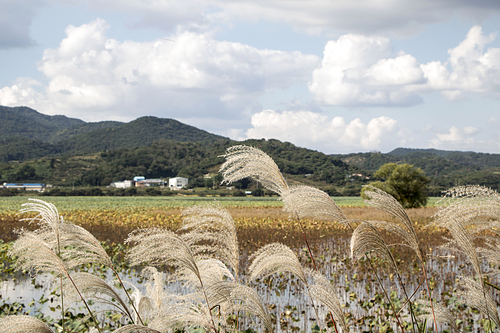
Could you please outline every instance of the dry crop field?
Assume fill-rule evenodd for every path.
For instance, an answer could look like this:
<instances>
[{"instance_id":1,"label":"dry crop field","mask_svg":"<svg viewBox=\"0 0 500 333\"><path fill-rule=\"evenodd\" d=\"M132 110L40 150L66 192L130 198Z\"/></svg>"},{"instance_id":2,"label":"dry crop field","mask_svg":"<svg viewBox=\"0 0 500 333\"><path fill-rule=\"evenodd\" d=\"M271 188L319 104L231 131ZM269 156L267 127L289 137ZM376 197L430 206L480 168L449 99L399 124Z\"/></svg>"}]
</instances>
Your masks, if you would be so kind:
<instances>
[{"instance_id":1,"label":"dry crop field","mask_svg":"<svg viewBox=\"0 0 500 333\"><path fill-rule=\"evenodd\" d=\"M216 201L227 208L235 222L241 244L249 243L259 247L272 242L281 242L293 247L298 247L297 237L301 235L300 230L294 222L289 220L287 213L282 211L283 203L272 198L255 200L214 199L200 198L200 200L190 199L172 200L168 198L148 197L127 197L123 198L107 197L58 197L42 199L53 204L57 207L64 219L83 227L92 233L97 239L114 243L122 243L130 232L140 227L164 227L176 231L182 222L181 213L183 209L196 205L206 205ZM0 199L0 238L5 242L13 241L17 237L13 231L20 228L32 229L37 227L21 219L31 216L18 214L22 204L29 202L29 197L10 197ZM364 205L360 198L343 197L338 200L334 198L349 219L366 220L382 220L392 218L378 210ZM313 241L319 241L325 237L349 237L349 232L345 226L329 221L316 221L305 219L303 222L309 238ZM429 242L429 246L434 246L440 237L440 232L422 228L428 224L436 210L431 203L431 207L412 209L408 211L410 217L416 224L421 232L439 235L423 238Z\"/></svg>"}]
</instances>

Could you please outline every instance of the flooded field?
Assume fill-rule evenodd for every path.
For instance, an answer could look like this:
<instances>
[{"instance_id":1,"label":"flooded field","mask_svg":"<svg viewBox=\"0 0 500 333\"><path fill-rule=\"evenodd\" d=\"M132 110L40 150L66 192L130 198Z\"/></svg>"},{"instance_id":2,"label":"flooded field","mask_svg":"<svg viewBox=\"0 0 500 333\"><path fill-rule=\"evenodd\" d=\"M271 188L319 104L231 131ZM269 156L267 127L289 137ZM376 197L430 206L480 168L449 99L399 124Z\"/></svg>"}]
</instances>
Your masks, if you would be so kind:
<instances>
[{"instance_id":1,"label":"flooded field","mask_svg":"<svg viewBox=\"0 0 500 333\"><path fill-rule=\"evenodd\" d=\"M318 268L335 286L340 300L348 319L351 332L399 331L394 316L385 297L386 293L399 308L404 303L403 294L396 275L388 265L377 258L371 258L371 267L367 261L352 262L349 258L349 237L329 237L318 240L311 244ZM242 272L240 279L256 289L268 307L276 323L276 332L310 332L317 325L312 304L304 286L297 278L288 273L275 274L253 283L247 280L248 257L251 250L242 252L241 261ZM3 273L0 285L0 307L6 308L9 303L12 307L12 312L19 312L46 317L49 322L59 322L61 317L58 281L49 274L40 274L34 278L18 273L13 274ZM461 327L468 331L474 331L481 326L480 316L477 311L464 305L456 295L457 288L456 281L459 276L473 276L473 270L462 254L433 248L429 254L428 268L433 299L449 306ZM426 298L425 289L422 285L422 276L420 266L416 264L414 256L410 251L399 251L395 257L399 265L407 292L414 295L412 299ZM136 270L124 265L120 273L124 281L130 281L145 293L145 282ZM306 248L300 245L295 250L304 266L311 266L311 261ZM111 308L96 304L94 308L98 311L100 320L112 322L110 312ZM174 293L185 293L190 291L180 283L169 283L164 287ZM85 312L81 303L69 305L75 316L84 316ZM240 320L241 327L252 327L252 318L243 316ZM320 305L318 309L319 317L328 319L328 312L325 307ZM111 272L107 270L99 273L106 276L109 282L114 281ZM110 324L119 325L127 321L122 318ZM401 313L403 319L409 314L405 308ZM440 330L448 328L444 325L440 325ZM377 274L382 284L377 281ZM490 282L497 284L497 279ZM484 269L489 270L486 264Z\"/></svg>"},{"instance_id":2,"label":"flooded field","mask_svg":"<svg viewBox=\"0 0 500 333\"><path fill-rule=\"evenodd\" d=\"M375 220L394 221L393 217L369 207L342 207L346 217L356 222L351 226L330 221L289 219L280 207L269 206L253 207L231 206L226 209L233 218L238 241L240 268L239 282L255 289L271 315L275 332L313 332L319 330L317 316L330 332L336 331L327 308L310 297L310 275L307 286L295 275L281 270L250 282L248 268L257 250L267 244L278 242L290 246L306 271L316 269L330 281L340 302L345 320L350 332L388 332L411 331L411 319L406 295L410 296L416 318L430 313L430 309L415 302L428 299L427 287L431 292L433 300L450 310L457 328L465 332L486 331L490 321L476 309L465 304L461 296L459 282L462 276L474 277L476 271L461 252L439 248L446 242L443 237L450 237L448 230L431 226L432 217L438 210L434 207L407 210L425 259L428 284L424 282L424 272L415 252L405 246L389 246L400 274L384 259L375 255L368 255L355 262L351 259L350 248L351 234L361 220ZM123 280L135 285L142 293L146 293L148 282L140 275L141 267L130 267L124 256L131 249L123 243L131 231L141 228L161 227L178 231L183 219L182 208L155 207L125 210L117 207L113 209L67 210L62 213L65 220L84 227L100 241ZM27 272L13 272L13 261L7 254L17 236L12 230L19 228L34 229L37 225L22 221L17 213L8 211L0 215L0 220L4 242L0 242L0 315L27 314L41 318L55 329L61 329L60 280L46 273L31 278ZM71 332L86 332L92 325L81 301L65 305L65 321ZM90 306L104 329L113 330L131 321L108 305L91 302ZM111 271L104 266L87 264L76 269L94 273L113 285L121 297L125 297ZM247 332L263 331L255 318L240 311L238 321L239 330ZM185 295L191 291L186 284L171 279L162 286L171 293ZM499 285L498 279L492 274L494 267L483 261L481 269L492 285ZM381 235L388 244L402 244L401 238L380 228ZM497 292L491 288L487 291L498 305L500 301ZM451 328L446 324L438 324L438 332L451 332ZM172 276L174 267L163 267L166 276ZM427 320L428 332L435 331L432 320ZM306 237L310 246L311 256L305 242ZM216 316L218 311L211 309Z\"/></svg>"}]
</instances>

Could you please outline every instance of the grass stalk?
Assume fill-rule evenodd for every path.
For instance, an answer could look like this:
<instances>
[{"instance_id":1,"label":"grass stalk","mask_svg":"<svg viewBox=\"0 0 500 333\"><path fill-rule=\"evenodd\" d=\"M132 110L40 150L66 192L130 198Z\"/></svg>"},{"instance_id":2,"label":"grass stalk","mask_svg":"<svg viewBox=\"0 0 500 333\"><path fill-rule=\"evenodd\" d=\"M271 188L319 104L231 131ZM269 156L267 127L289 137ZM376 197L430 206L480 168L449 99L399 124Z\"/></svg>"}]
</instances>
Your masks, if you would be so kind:
<instances>
[{"instance_id":1,"label":"grass stalk","mask_svg":"<svg viewBox=\"0 0 500 333\"><path fill-rule=\"evenodd\" d=\"M132 301L130 296L121 279L118 273L114 267L113 264L111 267L115 275L118 279L120 283L121 286L125 292L135 312L136 313L141 324L141 325L145 326L143 321L138 311L135 306L133 301Z\"/></svg>"},{"instance_id":2,"label":"grass stalk","mask_svg":"<svg viewBox=\"0 0 500 333\"><path fill-rule=\"evenodd\" d=\"M80 298L83 302L94 322L99 332L102 333L102 331L97 321L89 307L87 303L81 294L73 279L71 277L68 271L64 267L65 273L66 275L71 282L78 294ZM61 292L62 294L62 289Z\"/></svg>"},{"instance_id":3,"label":"grass stalk","mask_svg":"<svg viewBox=\"0 0 500 333\"><path fill-rule=\"evenodd\" d=\"M425 266L426 262L425 261L421 261L423 270L424 278L425 279L428 296L431 306L432 313L433 317L434 324L436 331L436 333L438 333L437 321L436 320L434 309L433 300L432 301L431 293L427 276L427 274ZM422 259L423 257L423 252L422 254Z\"/></svg>"}]
</instances>

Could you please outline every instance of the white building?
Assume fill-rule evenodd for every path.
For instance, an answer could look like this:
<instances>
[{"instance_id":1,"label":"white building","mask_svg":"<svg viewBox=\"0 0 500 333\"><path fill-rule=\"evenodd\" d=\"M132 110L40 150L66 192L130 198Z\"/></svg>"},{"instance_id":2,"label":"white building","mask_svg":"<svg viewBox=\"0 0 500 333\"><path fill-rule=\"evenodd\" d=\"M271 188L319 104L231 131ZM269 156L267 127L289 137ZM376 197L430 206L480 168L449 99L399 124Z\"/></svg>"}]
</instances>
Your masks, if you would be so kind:
<instances>
[{"instance_id":1,"label":"white building","mask_svg":"<svg viewBox=\"0 0 500 333\"><path fill-rule=\"evenodd\" d=\"M134 181L128 180L124 180L126 181L118 182L114 182L110 184L110 187L121 188L129 188L133 186Z\"/></svg>"},{"instance_id":2,"label":"white building","mask_svg":"<svg viewBox=\"0 0 500 333\"><path fill-rule=\"evenodd\" d=\"M178 190L183 188L187 186L188 184L188 179L186 178L180 177L176 177L174 178L170 178L169 181L169 188L172 190Z\"/></svg>"}]
</instances>

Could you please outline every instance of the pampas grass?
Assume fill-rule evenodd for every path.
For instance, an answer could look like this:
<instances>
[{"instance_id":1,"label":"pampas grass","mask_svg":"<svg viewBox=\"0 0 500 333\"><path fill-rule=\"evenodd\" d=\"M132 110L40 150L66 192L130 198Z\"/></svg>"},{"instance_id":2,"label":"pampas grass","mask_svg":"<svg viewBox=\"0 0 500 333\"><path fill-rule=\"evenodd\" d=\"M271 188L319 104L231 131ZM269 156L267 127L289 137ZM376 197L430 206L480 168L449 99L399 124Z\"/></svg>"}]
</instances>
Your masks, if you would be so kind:
<instances>
[{"instance_id":1,"label":"pampas grass","mask_svg":"<svg viewBox=\"0 0 500 333\"><path fill-rule=\"evenodd\" d=\"M19 237L8 254L16 259L16 268L32 272L51 272L65 280L62 290L67 301L83 300L97 327L90 329L91 333L100 328L86 300L102 302L115 312L124 315L116 332L172 332L200 328L215 332L240 332L238 318L235 325L231 321L239 317L240 312L246 312L255 322L245 329L256 328L260 331L274 332L277 328L273 316L254 286L255 282L275 274L288 273L297 278L304 287L316 314L316 320L321 329L325 324L318 314L320 303L326 307L332 319L334 332L353 332L356 322L339 296L337 284L321 274L321 263L317 266L306 236L304 219L311 219L318 228L340 222L344 230L351 228L350 257L356 262L365 256L370 265L377 259L388 262L391 271L398 276L400 286L407 301L412 323L401 323L399 314L383 284L379 281L392 311L402 332L412 329L425 333L427 320L432 319L436 332L438 323L447 323L451 330L459 330L449 309L443 304L434 302L427 282L428 301L418 300L415 304L408 296L392 250L399 245L410 248L421 263L424 280L428 281L425 262L427 258L409 214L392 196L371 186L365 193L368 197L367 203L390 217L380 216L379 221L365 221L361 219L349 219L342 209L323 191L307 186L289 186L273 160L259 149L237 145L227 150L225 163L220 167L226 184L248 177L255 179L265 188L279 194L284 203L283 213L289 217L289 227L298 226L304 238L311 263L315 270L305 267L291 248L281 243L271 243L257 250L249 259L250 263L247 277L240 267L240 252L235 223L229 211L216 204L190 208L182 211L182 226L177 232L157 227L134 230L127 239L130 249L126 258L132 266L145 266L141 272L147 283L145 292L127 281L133 292L129 295L105 250L93 235L83 228L66 221L59 214L55 206L36 199L23 206L22 213L36 213L35 217L26 220L39 226L35 231L19 230ZM447 228L450 237L445 245L450 249L463 252L471 263L477 278L460 277L460 295L469 306L477 309L495 325L500 328L500 320L494 299L483 281L486 275L496 271L482 272L484 259L497 266L500 262L499 239L500 196L494 191L480 187L458 187L447 192L443 200L444 205L435 216L435 226ZM0 333L13 332L52 332L51 328L37 319L25 316L10 316L0 319ZM110 267L119 279L123 290L118 289L100 277L89 273L75 272L82 265L90 264ZM173 294L166 289L166 283L181 282L187 293L181 295ZM413 307L418 303L427 313L416 318ZM401 244L386 244L385 238L394 234ZM169 275L151 266L168 267Z\"/></svg>"},{"instance_id":2,"label":"pampas grass","mask_svg":"<svg viewBox=\"0 0 500 333\"><path fill-rule=\"evenodd\" d=\"M1 318L0 319L0 333L55 333L47 325L40 320L36 318L30 316L24 315L13 315Z\"/></svg>"}]
</instances>

